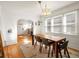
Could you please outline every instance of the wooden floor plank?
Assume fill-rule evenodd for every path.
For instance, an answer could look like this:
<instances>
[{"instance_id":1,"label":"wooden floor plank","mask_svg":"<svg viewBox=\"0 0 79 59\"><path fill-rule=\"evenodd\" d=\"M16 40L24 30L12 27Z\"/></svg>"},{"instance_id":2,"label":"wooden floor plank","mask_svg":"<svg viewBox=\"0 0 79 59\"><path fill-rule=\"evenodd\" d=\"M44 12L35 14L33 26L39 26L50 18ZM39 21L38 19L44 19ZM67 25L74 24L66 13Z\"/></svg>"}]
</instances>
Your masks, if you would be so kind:
<instances>
[{"instance_id":1,"label":"wooden floor plank","mask_svg":"<svg viewBox=\"0 0 79 59\"><path fill-rule=\"evenodd\" d=\"M21 50L20 49L19 45L24 43L24 39L27 37L31 43L31 39L32 39L30 35L30 37L28 36L18 36L18 40L17 38L18 43L13 45L10 45L6 47L4 47L4 51L6 59L7 58L23 58L24 56Z\"/></svg>"}]
</instances>

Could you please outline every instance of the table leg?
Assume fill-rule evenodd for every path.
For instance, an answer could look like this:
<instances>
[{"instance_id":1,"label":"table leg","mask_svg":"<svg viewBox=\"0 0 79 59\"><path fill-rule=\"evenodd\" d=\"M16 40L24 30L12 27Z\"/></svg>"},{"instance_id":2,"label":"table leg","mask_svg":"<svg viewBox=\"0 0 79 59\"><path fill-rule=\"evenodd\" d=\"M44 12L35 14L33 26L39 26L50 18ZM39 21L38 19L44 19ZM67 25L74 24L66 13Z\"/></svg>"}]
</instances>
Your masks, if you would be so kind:
<instances>
[{"instance_id":1,"label":"table leg","mask_svg":"<svg viewBox=\"0 0 79 59\"><path fill-rule=\"evenodd\" d=\"M55 43L54 44L53 42L52 47L53 45L51 55L53 58L53 53L55 53Z\"/></svg>"},{"instance_id":2,"label":"table leg","mask_svg":"<svg viewBox=\"0 0 79 59\"><path fill-rule=\"evenodd\" d=\"M55 43L53 43L53 51L55 54Z\"/></svg>"},{"instance_id":3,"label":"table leg","mask_svg":"<svg viewBox=\"0 0 79 59\"><path fill-rule=\"evenodd\" d=\"M32 34L32 45L34 45L34 36Z\"/></svg>"},{"instance_id":4,"label":"table leg","mask_svg":"<svg viewBox=\"0 0 79 59\"><path fill-rule=\"evenodd\" d=\"M55 55L57 59L58 57L58 51L57 42L55 42Z\"/></svg>"}]
</instances>

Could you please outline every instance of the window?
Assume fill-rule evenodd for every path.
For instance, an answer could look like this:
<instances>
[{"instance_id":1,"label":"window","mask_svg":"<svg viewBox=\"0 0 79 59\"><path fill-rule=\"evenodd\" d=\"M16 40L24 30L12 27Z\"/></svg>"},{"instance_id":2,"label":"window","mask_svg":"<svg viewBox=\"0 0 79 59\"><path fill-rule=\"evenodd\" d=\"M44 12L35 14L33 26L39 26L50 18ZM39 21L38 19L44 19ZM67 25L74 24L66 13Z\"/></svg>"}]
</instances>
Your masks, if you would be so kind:
<instances>
[{"instance_id":1,"label":"window","mask_svg":"<svg viewBox=\"0 0 79 59\"><path fill-rule=\"evenodd\" d=\"M45 21L45 32L51 32L51 18L47 18Z\"/></svg>"},{"instance_id":2,"label":"window","mask_svg":"<svg viewBox=\"0 0 79 59\"><path fill-rule=\"evenodd\" d=\"M64 16L61 15L54 17L51 22L52 23L51 27L52 25L51 32L60 33L62 33L63 29L62 31L62 27L63 23L62 25L63 21L62 23L63 17Z\"/></svg>"},{"instance_id":3,"label":"window","mask_svg":"<svg viewBox=\"0 0 79 59\"><path fill-rule=\"evenodd\" d=\"M66 31L64 32L67 34L72 34L70 35L75 34L78 32L76 32L77 30L76 29L77 25L76 27L77 22L76 24L77 18L77 11L73 11L75 12L72 12L64 14L65 22L66 23L65 26Z\"/></svg>"},{"instance_id":4,"label":"window","mask_svg":"<svg viewBox=\"0 0 79 59\"><path fill-rule=\"evenodd\" d=\"M59 33L63 33L72 35L77 34L77 11L72 11L74 12L71 12L60 15L50 18L47 18L45 21L45 25L46 27L45 28L46 32Z\"/></svg>"}]
</instances>

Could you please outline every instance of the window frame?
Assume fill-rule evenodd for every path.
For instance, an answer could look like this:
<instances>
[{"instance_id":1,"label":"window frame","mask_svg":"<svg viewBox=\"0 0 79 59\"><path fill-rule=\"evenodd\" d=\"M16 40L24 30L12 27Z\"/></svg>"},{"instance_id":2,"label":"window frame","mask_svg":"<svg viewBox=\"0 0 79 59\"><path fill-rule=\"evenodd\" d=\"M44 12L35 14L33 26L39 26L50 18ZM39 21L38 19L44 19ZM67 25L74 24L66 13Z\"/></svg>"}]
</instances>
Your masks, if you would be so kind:
<instances>
[{"instance_id":1,"label":"window frame","mask_svg":"<svg viewBox=\"0 0 79 59\"><path fill-rule=\"evenodd\" d=\"M76 9L75 11L73 11L62 14L56 15L58 16L50 17L50 18L49 17L44 20L47 22L48 22L48 19L50 19L49 22L50 20L51 24L49 25L48 24L46 25L45 23L44 27L45 25L45 32L58 33L66 34L71 35L77 35L78 30L77 25L77 18L78 14L77 16L78 13ZM66 16L70 14L75 14L75 18L74 21L76 22L72 23L71 21L71 23L67 23L67 19ZM67 25L72 25L73 24L75 27L74 33L68 33L67 30ZM61 19L62 23L56 24L54 24L54 18L59 18L57 17L62 17L62 21ZM55 32L54 30L54 26L62 26L62 31L60 32ZM46 27L49 26L50 26L50 27L50 31L48 31L49 28Z\"/></svg>"},{"instance_id":2,"label":"window frame","mask_svg":"<svg viewBox=\"0 0 79 59\"><path fill-rule=\"evenodd\" d=\"M70 26L74 25L75 27L74 33L68 33L67 30L63 32L65 33L63 34L75 35L77 34L77 11L74 11L66 13L64 15L65 24L63 25L65 25L65 29L67 29L68 24L69 26L72 25ZM75 21L74 19L75 22L74 23L70 22L72 23L67 23L67 21L66 16L71 14L75 14Z\"/></svg>"}]
</instances>

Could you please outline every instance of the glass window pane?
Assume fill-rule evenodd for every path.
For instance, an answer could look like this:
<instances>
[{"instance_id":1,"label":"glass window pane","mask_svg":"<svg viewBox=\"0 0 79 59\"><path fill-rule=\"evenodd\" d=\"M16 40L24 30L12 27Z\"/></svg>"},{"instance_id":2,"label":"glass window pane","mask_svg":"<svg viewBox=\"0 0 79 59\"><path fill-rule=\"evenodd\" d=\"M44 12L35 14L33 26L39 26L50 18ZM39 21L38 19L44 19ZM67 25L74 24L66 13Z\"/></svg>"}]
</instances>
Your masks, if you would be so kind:
<instances>
[{"instance_id":1,"label":"glass window pane","mask_svg":"<svg viewBox=\"0 0 79 59\"><path fill-rule=\"evenodd\" d=\"M62 32L62 26L54 26L54 32Z\"/></svg>"},{"instance_id":2,"label":"glass window pane","mask_svg":"<svg viewBox=\"0 0 79 59\"><path fill-rule=\"evenodd\" d=\"M54 18L54 24L62 24L62 17L56 17L58 18Z\"/></svg>"},{"instance_id":3,"label":"glass window pane","mask_svg":"<svg viewBox=\"0 0 79 59\"><path fill-rule=\"evenodd\" d=\"M47 31L50 32L51 30L51 26L47 26Z\"/></svg>"},{"instance_id":4,"label":"glass window pane","mask_svg":"<svg viewBox=\"0 0 79 59\"><path fill-rule=\"evenodd\" d=\"M66 32L70 34L73 33L75 33L75 25L67 25Z\"/></svg>"}]
</instances>

